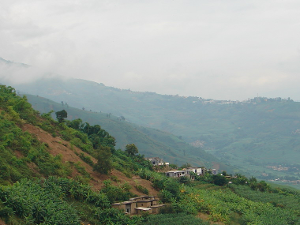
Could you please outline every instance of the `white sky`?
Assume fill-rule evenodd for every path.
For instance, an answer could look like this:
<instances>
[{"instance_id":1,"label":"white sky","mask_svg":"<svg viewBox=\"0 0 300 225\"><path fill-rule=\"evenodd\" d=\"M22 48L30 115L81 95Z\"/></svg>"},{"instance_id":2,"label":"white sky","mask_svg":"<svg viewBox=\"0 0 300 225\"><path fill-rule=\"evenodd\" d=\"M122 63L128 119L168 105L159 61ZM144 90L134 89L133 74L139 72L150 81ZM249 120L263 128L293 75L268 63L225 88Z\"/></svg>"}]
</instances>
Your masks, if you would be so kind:
<instances>
[{"instance_id":1,"label":"white sky","mask_svg":"<svg viewBox=\"0 0 300 225\"><path fill-rule=\"evenodd\" d=\"M25 72L0 67L1 78L9 76L15 81L29 80L41 76L46 72L52 72L67 77L79 78L95 81L110 86L138 91L151 91L163 94L177 94L187 96L198 96L204 98L242 100L258 96L291 98L295 100L300 100L300 20L300 0L251 0L247 1L233 0L84 0L0 0L0 57L12 61L26 63L35 68Z\"/></svg>"}]
</instances>

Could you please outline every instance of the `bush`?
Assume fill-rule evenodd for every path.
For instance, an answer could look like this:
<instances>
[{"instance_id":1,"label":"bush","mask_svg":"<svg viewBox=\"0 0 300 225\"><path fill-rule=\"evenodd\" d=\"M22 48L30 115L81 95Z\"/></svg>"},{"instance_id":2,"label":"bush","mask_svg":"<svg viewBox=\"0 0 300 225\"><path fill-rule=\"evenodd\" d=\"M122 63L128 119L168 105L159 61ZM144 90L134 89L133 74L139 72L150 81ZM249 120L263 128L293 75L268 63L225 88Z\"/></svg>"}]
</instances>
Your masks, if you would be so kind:
<instances>
[{"instance_id":1,"label":"bush","mask_svg":"<svg viewBox=\"0 0 300 225\"><path fill-rule=\"evenodd\" d=\"M130 193L127 187L122 187L122 185L118 187L116 186L111 185L111 181L110 180L106 180L105 182L104 180L104 188L101 189L100 193L102 193L106 194L111 204L112 203L116 201L124 201L130 199L128 198L135 196L131 193Z\"/></svg>"},{"instance_id":2,"label":"bush","mask_svg":"<svg viewBox=\"0 0 300 225\"><path fill-rule=\"evenodd\" d=\"M167 203L168 203L172 202L174 198L173 194L169 191L165 190L161 190L158 195L158 196L162 202Z\"/></svg>"},{"instance_id":3,"label":"bush","mask_svg":"<svg viewBox=\"0 0 300 225\"><path fill-rule=\"evenodd\" d=\"M226 177L219 174L217 175L213 175L213 182L215 185L222 186L226 185L228 182L229 181L225 178Z\"/></svg>"},{"instance_id":4,"label":"bush","mask_svg":"<svg viewBox=\"0 0 300 225\"><path fill-rule=\"evenodd\" d=\"M114 224L118 225L129 224L133 225L138 224L140 224L141 220L141 217L129 217L129 216L124 214L124 212L114 208L110 208L110 209L101 210L97 209L95 212L95 216L100 222L100 224Z\"/></svg>"},{"instance_id":5,"label":"bush","mask_svg":"<svg viewBox=\"0 0 300 225\"><path fill-rule=\"evenodd\" d=\"M94 166L94 162L92 160L90 156L87 156L82 153L80 153L79 156L82 160L88 164L93 167Z\"/></svg>"},{"instance_id":6,"label":"bush","mask_svg":"<svg viewBox=\"0 0 300 225\"><path fill-rule=\"evenodd\" d=\"M6 207L14 210L15 214L24 219L25 219L26 223L33 224L38 224L42 223L49 224L79 224L79 218L75 209L68 204L62 200L53 192L49 192L44 189L38 184L32 181L26 180L22 180L18 183L17 183L10 187L6 187L1 189L0 193L0 197L3 202L5 202ZM7 209L6 212L10 212Z\"/></svg>"},{"instance_id":7,"label":"bush","mask_svg":"<svg viewBox=\"0 0 300 225\"><path fill-rule=\"evenodd\" d=\"M136 185L135 188L140 192L144 194L148 195L149 193L148 189L140 185Z\"/></svg>"}]
</instances>

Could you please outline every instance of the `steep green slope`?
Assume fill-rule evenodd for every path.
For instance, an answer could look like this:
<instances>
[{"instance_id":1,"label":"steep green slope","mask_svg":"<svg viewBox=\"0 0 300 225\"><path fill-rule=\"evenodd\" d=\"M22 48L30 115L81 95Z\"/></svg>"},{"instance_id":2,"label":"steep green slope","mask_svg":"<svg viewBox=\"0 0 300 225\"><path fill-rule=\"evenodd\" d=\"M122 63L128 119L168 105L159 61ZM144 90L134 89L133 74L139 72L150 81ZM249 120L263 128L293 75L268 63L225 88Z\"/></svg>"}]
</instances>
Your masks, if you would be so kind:
<instances>
[{"instance_id":1,"label":"steep green slope","mask_svg":"<svg viewBox=\"0 0 300 225\"><path fill-rule=\"evenodd\" d=\"M37 111L33 110L25 97L19 97L13 88L0 85L0 92L0 180L0 222L5 221L6 224L69 224L108 224L114 221L118 224L138 224L141 219L139 217L131 218L120 211L111 208L111 203L115 200L125 200L136 195L129 191L132 187L128 184L112 184L108 180L100 192L93 190L88 184L98 185L105 173L101 176L99 166L108 162L114 167L126 172L127 176L132 176L142 169L151 168L149 162L144 160L140 155L130 157L124 152L115 150L113 145L114 139L105 131L96 126L84 126L82 132L68 127L62 120L59 124L46 114L41 117ZM104 151L112 153L102 161ZM93 145L98 138L100 138L97 146ZM121 177L114 177L115 181L122 178ZM87 133L84 128L91 128ZM106 179L111 176L106 175Z\"/></svg>"}]
</instances>

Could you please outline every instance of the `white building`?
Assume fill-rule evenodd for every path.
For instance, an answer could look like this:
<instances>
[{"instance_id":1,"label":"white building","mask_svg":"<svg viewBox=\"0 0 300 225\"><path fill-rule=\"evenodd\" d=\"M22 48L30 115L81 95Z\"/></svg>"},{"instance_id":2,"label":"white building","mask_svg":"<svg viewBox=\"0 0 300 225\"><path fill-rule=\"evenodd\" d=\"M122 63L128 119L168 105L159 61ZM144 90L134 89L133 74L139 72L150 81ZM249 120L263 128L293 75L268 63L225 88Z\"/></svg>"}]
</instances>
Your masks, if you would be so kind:
<instances>
[{"instance_id":1,"label":"white building","mask_svg":"<svg viewBox=\"0 0 300 225\"><path fill-rule=\"evenodd\" d=\"M204 169L200 167L189 167L191 168L187 168L186 170L189 175L190 173L191 172L192 172L199 176L204 174Z\"/></svg>"},{"instance_id":2,"label":"white building","mask_svg":"<svg viewBox=\"0 0 300 225\"><path fill-rule=\"evenodd\" d=\"M194 173L193 176L194 174L199 176L204 174L205 173L205 169L200 167L192 167L190 168L189 168L181 170L173 170L165 172L166 176L171 177L176 177L187 176L191 176L192 173Z\"/></svg>"},{"instance_id":3,"label":"white building","mask_svg":"<svg viewBox=\"0 0 300 225\"><path fill-rule=\"evenodd\" d=\"M188 175L186 170L170 170L172 171L165 172L166 176L171 177L179 177Z\"/></svg>"},{"instance_id":4,"label":"white building","mask_svg":"<svg viewBox=\"0 0 300 225\"><path fill-rule=\"evenodd\" d=\"M151 158L146 158L146 160L149 160L153 166L165 166L163 165L169 166L169 163L168 162L164 162L163 160L158 157L153 157Z\"/></svg>"}]
</instances>

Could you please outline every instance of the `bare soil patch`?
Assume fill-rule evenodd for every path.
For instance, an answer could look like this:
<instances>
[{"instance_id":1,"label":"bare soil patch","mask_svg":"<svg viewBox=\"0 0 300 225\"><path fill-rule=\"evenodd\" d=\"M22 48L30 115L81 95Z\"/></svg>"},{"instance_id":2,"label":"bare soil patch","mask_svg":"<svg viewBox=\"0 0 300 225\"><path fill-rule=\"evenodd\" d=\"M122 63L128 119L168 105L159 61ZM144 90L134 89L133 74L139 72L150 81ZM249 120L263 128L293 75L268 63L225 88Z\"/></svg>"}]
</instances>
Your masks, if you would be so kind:
<instances>
[{"instance_id":1,"label":"bare soil patch","mask_svg":"<svg viewBox=\"0 0 300 225\"><path fill-rule=\"evenodd\" d=\"M92 179L91 178L90 184L94 190L100 190L103 185L103 181L108 179L112 176L116 176L120 182L113 182L115 185L122 184L126 182L132 186L131 192L137 195L144 195L138 191L133 187L136 185L140 185L148 189L150 195L157 196L158 191L153 188L151 182L147 180L141 179L138 175L131 178L126 176L121 172L113 169L109 175L104 175L94 171L92 167L83 161L77 154L81 154L88 155L80 149L75 146L71 146L69 142L63 140L59 137L53 137L52 135L38 127L34 126L30 124L24 124L22 129L32 134L42 143L46 143L48 147L49 153L55 156L60 154L64 163L69 162L80 163L90 175ZM74 169L70 178L74 178L79 173ZM93 162L96 164L97 160L89 155ZM34 165L30 165L31 169L35 169ZM18 157L22 157L20 153L18 153Z\"/></svg>"}]
</instances>

